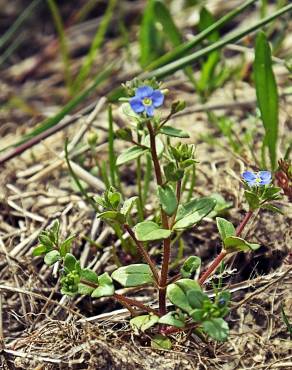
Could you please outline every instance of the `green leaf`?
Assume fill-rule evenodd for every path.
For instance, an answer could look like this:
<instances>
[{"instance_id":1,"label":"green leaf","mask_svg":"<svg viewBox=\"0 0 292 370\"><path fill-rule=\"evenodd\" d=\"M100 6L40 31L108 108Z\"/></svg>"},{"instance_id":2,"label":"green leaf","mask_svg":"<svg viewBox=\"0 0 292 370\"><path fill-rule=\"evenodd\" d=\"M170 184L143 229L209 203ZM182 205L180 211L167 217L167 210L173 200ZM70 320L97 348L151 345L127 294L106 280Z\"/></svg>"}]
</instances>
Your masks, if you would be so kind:
<instances>
[{"instance_id":1,"label":"green leaf","mask_svg":"<svg viewBox=\"0 0 292 370\"><path fill-rule=\"evenodd\" d=\"M191 200L189 203L179 206L178 209L175 221L173 228L174 230L185 229L192 226L196 224L200 221L206 216L215 208L216 202L214 199L207 197L203 198Z\"/></svg>"},{"instance_id":2,"label":"green leaf","mask_svg":"<svg viewBox=\"0 0 292 370\"><path fill-rule=\"evenodd\" d=\"M33 249L32 255L35 257L35 256L39 256L44 254L48 252L50 249L46 246L42 244L39 245Z\"/></svg>"},{"instance_id":3,"label":"green leaf","mask_svg":"<svg viewBox=\"0 0 292 370\"><path fill-rule=\"evenodd\" d=\"M120 223L124 223L125 221L125 217L122 213L115 211L106 211L101 213L100 213L96 216L99 218L106 220L110 220L115 221Z\"/></svg>"},{"instance_id":4,"label":"green leaf","mask_svg":"<svg viewBox=\"0 0 292 370\"><path fill-rule=\"evenodd\" d=\"M203 322L202 326L204 330L209 336L218 341L224 341L227 339L229 332L229 328L227 323L224 319L220 318L214 318Z\"/></svg>"},{"instance_id":5,"label":"green leaf","mask_svg":"<svg viewBox=\"0 0 292 370\"><path fill-rule=\"evenodd\" d=\"M117 209L119 206L122 200L122 196L119 192L115 191L112 192L110 191L107 192L107 197L110 204L112 208Z\"/></svg>"},{"instance_id":6,"label":"green leaf","mask_svg":"<svg viewBox=\"0 0 292 370\"><path fill-rule=\"evenodd\" d=\"M160 55L161 45L160 34L157 29L155 25L154 4L154 0L149 0L146 6L143 11L143 16L142 21L140 27L139 39L140 49L140 63L143 68L152 61L156 59L157 55Z\"/></svg>"},{"instance_id":7,"label":"green leaf","mask_svg":"<svg viewBox=\"0 0 292 370\"><path fill-rule=\"evenodd\" d=\"M151 314L147 315L145 315L137 316L130 320L130 325L136 334L139 334L139 331L145 332L148 329L153 326L159 321L159 317L155 315Z\"/></svg>"},{"instance_id":8,"label":"green leaf","mask_svg":"<svg viewBox=\"0 0 292 370\"><path fill-rule=\"evenodd\" d=\"M220 55L218 51L214 51L208 55L206 61L202 64L201 69L201 74L197 84L198 89L202 92L212 87L214 79L215 69L220 59ZM200 11L199 31L203 31L209 27L214 24L214 20L213 16L209 11L209 10L204 7ZM219 36L218 30L212 33L208 37L209 41L214 42L218 41Z\"/></svg>"},{"instance_id":9,"label":"green leaf","mask_svg":"<svg viewBox=\"0 0 292 370\"><path fill-rule=\"evenodd\" d=\"M156 146L157 156L160 158L164 151L164 145L162 141L156 136L155 138ZM146 135L142 140L142 144L150 149L151 148L150 135Z\"/></svg>"},{"instance_id":10,"label":"green leaf","mask_svg":"<svg viewBox=\"0 0 292 370\"><path fill-rule=\"evenodd\" d=\"M221 214L228 209L232 207L233 203L225 200L223 196L221 194L215 193L210 196L210 197L216 201L216 205L214 209L208 216L208 217L212 218L216 216L217 215Z\"/></svg>"},{"instance_id":11,"label":"green leaf","mask_svg":"<svg viewBox=\"0 0 292 370\"><path fill-rule=\"evenodd\" d=\"M149 266L145 264L131 264L133 265L125 266L121 267L114 271L111 276L115 281L119 282L122 286L127 287L133 287L142 285L146 284L150 284L154 282L152 272Z\"/></svg>"},{"instance_id":12,"label":"green leaf","mask_svg":"<svg viewBox=\"0 0 292 370\"><path fill-rule=\"evenodd\" d=\"M186 131L172 127L173 126L163 126L159 131L159 133L169 136L174 137L184 138L188 138L190 137L188 133Z\"/></svg>"},{"instance_id":13,"label":"green leaf","mask_svg":"<svg viewBox=\"0 0 292 370\"><path fill-rule=\"evenodd\" d=\"M205 309L194 309L190 314L190 315L195 322L199 322L199 323L204 321L208 315L208 314Z\"/></svg>"},{"instance_id":14,"label":"green leaf","mask_svg":"<svg viewBox=\"0 0 292 370\"><path fill-rule=\"evenodd\" d=\"M261 117L265 130L265 138L262 146L268 146L272 168L275 169L277 162L276 152L277 148L278 130L279 103L277 86L272 67L272 61L271 50L266 36L264 32L259 32L256 39L254 68L254 72L256 92L258 105L261 113Z\"/></svg>"},{"instance_id":15,"label":"green leaf","mask_svg":"<svg viewBox=\"0 0 292 370\"><path fill-rule=\"evenodd\" d=\"M280 214L285 215L285 214L281 209L274 205L270 204L263 204L265 205L261 206L261 208L266 209L275 213L279 213Z\"/></svg>"},{"instance_id":16,"label":"green leaf","mask_svg":"<svg viewBox=\"0 0 292 370\"><path fill-rule=\"evenodd\" d=\"M58 261L62 259L61 258L59 251L55 250L52 250L45 255L44 260L45 264L50 265L48 266L52 265Z\"/></svg>"},{"instance_id":17,"label":"green leaf","mask_svg":"<svg viewBox=\"0 0 292 370\"><path fill-rule=\"evenodd\" d=\"M265 18L243 29L237 30L231 33L217 41L188 55L176 58L174 58L174 61L151 72L143 74L143 78L150 78L154 77L159 78L168 75L189 65L194 64L194 62L214 51L220 49L226 45L232 43L236 42L244 37L248 34L260 28L264 25L267 24L292 9L292 4L283 7L277 11ZM188 45L183 44L182 47L183 48ZM171 54L171 60L174 56L174 54ZM149 70L153 68L152 64L149 68ZM212 31L214 31L214 27L212 27ZM181 50L179 50L179 54L181 54ZM249 4L254 1L256 0L252 0ZM239 7L235 10L238 11ZM200 36L200 42L202 39ZM197 40L191 40L196 42Z\"/></svg>"},{"instance_id":18,"label":"green leaf","mask_svg":"<svg viewBox=\"0 0 292 370\"><path fill-rule=\"evenodd\" d=\"M133 146L127 149L119 155L117 159L116 164L118 166L133 160L138 158L142 155L148 151L148 149L142 148L139 146Z\"/></svg>"},{"instance_id":19,"label":"green leaf","mask_svg":"<svg viewBox=\"0 0 292 370\"><path fill-rule=\"evenodd\" d=\"M94 288L88 285L81 283L79 283L78 286L78 294L83 295L91 295L91 294L94 290Z\"/></svg>"},{"instance_id":20,"label":"green leaf","mask_svg":"<svg viewBox=\"0 0 292 370\"><path fill-rule=\"evenodd\" d=\"M69 254L69 252L71 248L73 240L74 242L75 236L73 235L66 239L61 243L60 248L59 247L61 257L64 257L68 252Z\"/></svg>"},{"instance_id":21,"label":"green leaf","mask_svg":"<svg viewBox=\"0 0 292 370\"><path fill-rule=\"evenodd\" d=\"M158 194L159 200L163 210L168 216L172 216L176 210L177 208L177 200L176 195L173 189L170 185L167 184L163 186L158 186Z\"/></svg>"},{"instance_id":22,"label":"green leaf","mask_svg":"<svg viewBox=\"0 0 292 370\"><path fill-rule=\"evenodd\" d=\"M185 321L182 315L180 315L176 312L170 312L165 315L159 318L159 324L163 324L172 326L180 328L183 328L185 325Z\"/></svg>"},{"instance_id":23,"label":"green leaf","mask_svg":"<svg viewBox=\"0 0 292 370\"><path fill-rule=\"evenodd\" d=\"M133 196L125 201L120 211L124 216L128 216L131 210L135 203L137 203L138 198L137 196Z\"/></svg>"},{"instance_id":24,"label":"green leaf","mask_svg":"<svg viewBox=\"0 0 292 370\"><path fill-rule=\"evenodd\" d=\"M125 128L121 128L116 131L115 130L115 134L116 138L127 141L131 142L133 139L132 132L130 128L126 127Z\"/></svg>"},{"instance_id":25,"label":"green leaf","mask_svg":"<svg viewBox=\"0 0 292 370\"><path fill-rule=\"evenodd\" d=\"M227 237L231 236L235 236L236 232L235 228L232 223L223 218L217 217L216 220L218 230L222 240L223 240Z\"/></svg>"},{"instance_id":26,"label":"green leaf","mask_svg":"<svg viewBox=\"0 0 292 370\"><path fill-rule=\"evenodd\" d=\"M111 296L113 295L115 291L112 279L106 271L105 273L104 273L98 277L98 282L99 286L92 292L91 297L96 298Z\"/></svg>"},{"instance_id":27,"label":"green leaf","mask_svg":"<svg viewBox=\"0 0 292 370\"><path fill-rule=\"evenodd\" d=\"M259 244L251 243L250 243L243 239L239 237L234 236L230 236L226 238L225 238L223 242L224 242L224 250L225 248L228 252L239 251L245 251L243 252L249 251L253 251L259 248L260 246Z\"/></svg>"},{"instance_id":28,"label":"green leaf","mask_svg":"<svg viewBox=\"0 0 292 370\"><path fill-rule=\"evenodd\" d=\"M94 271L87 268L83 269L82 269L80 273L80 278L93 283L98 284L99 282L99 278L97 274Z\"/></svg>"},{"instance_id":29,"label":"green leaf","mask_svg":"<svg viewBox=\"0 0 292 370\"><path fill-rule=\"evenodd\" d=\"M60 227L60 223L58 219L57 219L55 220L54 220L47 230L47 231L51 233L51 235L55 237L56 241L59 233Z\"/></svg>"},{"instance_id":30,"label":"green leaf","mask_svg":"<svg viewBox=\"0 0 292 370\"><path fill-rule=\"evenodd\" d=\"M49 249L47 250L53 249L54 245L54 243L49 237L47 232L42 232L39 236L38 238L41 244L47 247Z\"/></svg>"},{"instance_id":31,"label":"green leaf","mask_svg":"<svg viewBox=\"0 0 292 370\"><path fill-rule=\"evenodd\" d=\"M263 199L268 200L276 200L281 198L281 194L280 194L282 189L278 187L277 187L272 186L264 190Z\"/></svg>"},{"instance_id":32,"label":"green leaf","mask_svg":"<svg viewBox=\"0 0 292 370\"><path fill-rule=\"evenodd\" d=\"M80 277L81 279L89 282L89 283L98 284L98 278L97 274L93 271L87 268L86 269L82 269L80 272ZM81 283L78 284L78 293L82 295L91 295L95 288L89 285L85 284L81 282Z\"/></svg>"},{"instance_id":33,"label":"green leaf","mask_svg":"<svg viewBox=\"0 0 292 370\"><path fill-rule=\"evenodd\" d=\"M248 203L250 210L257 210L255 209L259 208L260 201L257 195L251 191L247 191L247 189L244 193L246 200Z\"/></svg>"},{"instance_id":34,"label":"green leaf","mask_svg":"<svg viewBox=\"0 0 292 370\"><path fill-rule=\"evenodd\" d=\"M173 50L165 54L158 59L153 62L148 68L150 70L161 67L161 66L171 62L179 59L185 55L191 50L193 49L209 36L211 34L215 31L223 27L228 21L232 19L237 15L242 13L246 8L257 0L248 0L240 6L233 9L214 23L209 27L205 29L194 37L191 40L181 44Z\"/></svg>"},{"instance_id":35,"label":"green leaf","mask_svg":"<svg viewBox=\"0 0 292 370\"><path fill-rule=\"evenodd\" d=\"M64 258L64 267L69 270L67 271L72 271L76 269L76 265L77 261L74 255L73 255L69 253L68 252Z\"/></svg>"},{"instance_id":36,"label":"green leaf","mask_svg":"<svg viewBox=\"0 0 292 370\"><path fill-rule=\"evenodd\" d=\"M193 309L189 303L187 296L187 292L191 290L201 290L200 285L196 281L189 279L182 279L178 281L167 286L167 298L177 307L188 313L190 313Z\"/></svg>"},{"instance_id":37,"label":"green leaf","mask_svg":"<svg viewBox=\"0 0 292 370\"><path fill-rule=\"evenodd\" d=\"M172 345L172 344L169 338L160 334L158 334L154 336L151 341L151 348L155 349L164 350L170 350Z\"/></svg>"},{"instance_id":38,"label":"green leaf","mask_svg":"<svg viewBox=\"0 0 292 370\"><path fill-rule=\"evenodd\" d=\"M177 100L179 101L174 101L171 105L171 114L174 114L179 112L185 109L186 105L186 102L183 100Z\"/></svg>"},{"instance_id":39,"label":"green leaf","mask_svg":"<svg viewBox=\"0 0 292 370\"><path fill-rule=\"evenodd\" d=\"M200 268L201 264L201 260L199 257L195 256L191 256L187 258L183 264L183 265L180 270L181 275L185 278L189 278Z\"/></svg>"},{"instance_id":40,"label":"green leaf","mask_svg":"<svg viewBox=\"0 0 292 370\"><path fill-rule=\"evenodd\" d=\"M160 240L168 238L171 234L171 230L166 229L162 229L159 225L152 221L144 221L142 222L137 224L134 228L135 235L138 241L147 241Z\"/></svg>"},{"instance_id":41,"label":"green leaf","mask_svg":"<svg viewBox=\"0 0 292 370\"><path fill-rule=\"evenodd\" d=\"M206 294L199 290L191 289L193 290L188 291L187 294L188 301L190 305L193 309L199 309L203 308L203 305L205 301L209 301L209 297Z\"/></svg>"},{"instance_id":42,"label":"green leaf","mask_svg":"<svg viewBox=\"0 0 292 370\"><path fill-rule=\"evenodd\" d=\"M164 173L167 180L168 181L178 181L182 179L184 175L184 170L182 169L178 169L174 161L172 161L163 166Z\"/></svg>"},{"instance_id":43,"label":"green leaf","mask_svg":"<svg viewBox=\"0 0 292 370\"><path fill-rule=\"evenodd\" d=\"M154 12L156 20L161 24L164 30L164 32L170 40L171 40L172 44L176 46L181 44L182 40L182 38L181 34L179 30L176 26L170 13L167 7L162 1L156 1L158 0L154 1Z\"/></svg>"}]
</instances>

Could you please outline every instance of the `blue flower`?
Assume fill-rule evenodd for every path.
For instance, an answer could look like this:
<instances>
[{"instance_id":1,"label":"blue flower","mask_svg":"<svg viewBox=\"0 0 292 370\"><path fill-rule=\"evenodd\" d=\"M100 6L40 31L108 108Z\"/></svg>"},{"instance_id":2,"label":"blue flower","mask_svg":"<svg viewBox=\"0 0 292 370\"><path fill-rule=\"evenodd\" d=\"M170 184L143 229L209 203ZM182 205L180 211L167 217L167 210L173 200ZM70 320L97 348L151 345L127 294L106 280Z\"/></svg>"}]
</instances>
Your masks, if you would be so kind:
<instances>
[{"instance_id":1,"label":"blue flower","mask_svg":"<svg viewBox=\"0 0 292 370\"><path fill-rule=\"evenodd\" d=\"M271 173L272 172L266 171L260 171L256 173L251 171L245 171L242 175L242 177L247 184L251 187L256 186L261 186L270 184L272 178Z\"/></svg>"},{"instance_id":2,"label":"blue flower","mask_svg":"<svg viewBox=\"0 0 292 370\"><path fill-rule=\"evenodd\" d=\"M135 113L141 113L146 112L146 113L148 117L152 117L154 114L154 109L159 107L163 104L164 98L164 96L160 90L153 90L153 88L149 86L142 86L136 89L136 93L134 97L130 99L130 105L132 109Z\"/></svg>"}]
</instances>

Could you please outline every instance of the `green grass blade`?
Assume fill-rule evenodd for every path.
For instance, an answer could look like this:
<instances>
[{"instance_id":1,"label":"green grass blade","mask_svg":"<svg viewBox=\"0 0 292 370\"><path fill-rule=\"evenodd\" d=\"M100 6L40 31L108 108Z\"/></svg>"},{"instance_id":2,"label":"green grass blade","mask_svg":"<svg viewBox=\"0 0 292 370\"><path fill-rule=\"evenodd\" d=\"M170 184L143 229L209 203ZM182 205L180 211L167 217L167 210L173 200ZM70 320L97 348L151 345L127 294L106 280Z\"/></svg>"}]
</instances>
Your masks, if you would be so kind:
<instances>
[{"instance_id":1,"label":"green grass blade","mask_svg":"<svg viewBox=\"0 0 292 370\"><path fill-rule=\"evenodd\" d=\"M75 92L79 90L84 83L90 72L96 58L98 52L103 42L105 35L107 29L114 13L114 9L117 3L117 0L109 0L108 5L99 26L91 45L90 49L84 61L80 71L73 85L73 88Z\"/></svg>"},{"instance_id":2,"label":"green grass blade","mask_svg":"<svg viewBox=\"0 0 292 370\"><path fill-rule=\"evenodd\" d=\"M62 58L64 67L64 73L66 85L71 95L72 91L72 77L70 67L70 59L66 36L63 23L58 7L55 2L55 0L47 0L49 8L51 12L55 26L55 27L57 31L59 40L60 48Z\"/></svg>"},{"instance_id":3,"label":"green grass blade","mask_svg":"<svg viewBox=\"0 0 292 370\"><path fill-rule=\"evenodd\" d=\"M144 10L139 32L139 37L140 59L140 66L144 67L157 58L159 52L161 48L161 35L158 31L155 25L155 17L154 8L155 0L149 0Z\"/></svg>"},{"instance_id":4,"label":"green grass blade","mask_svg":"<svg viewBox=\"0 0 292 370\"><path fill-rule=\"evenodd\" d=\"M32 13L34 9L41 1L42 0L33 0L28 6L19 16L16 20L0 39L0 48L2 48L13 36L17 31L22 24Z\"/></svg>"},{"instance_id":5,"label":"green grass blade","mask_svg":"<svg viewBox=\"0 0 292 370\"><path fill-rule=\"evenodd\" d=\"M153 9L154 11L155 20L160 23L163 29L165 38L168 38L174 47L180 46L183 40L183 37L176 25L168 9L164 3L159 0L155 0ZM189 79L192 84L196 87L196 82L194 78L192 69L189 65L188 67L184 68L184 72Z\"/></svg>"},{"instance_id":6,"label":"green grass blade","mask_svg":"<svg viewBox=\"0 0 292 370\"><path fill-rule=\"evenodd\" d=\"M54 116L47 119L42 122L33 130L28 134L24 135L21 139L14 144L10 146L4 148L0 150L0 152L7 149L12 147L16 147L26 142L33 137L43 132L59 123L62 119L74 109L92 93L96 88L99 85L109 77L113 69L114 65L113 63L97 75L93 83L89 87L79 94L77 95L64 106L63 109Z\"/></svg>"},{"instance_id":7,"label":"green grass blade","mask_svg":"<svg viewBox=\"0 0 292 370\"><path fill-rule=\"evenodd\" d=\"M208 55L206 61L202 64L200 77L197 83L197 87L199 91L203 94L211 89L212 84L214 80L214 76L215 68L220 58L220 54L217 50ZM201 10L200 15L199 28L202 32L209 27L214 23L214 19L212 14L204 6ZM218 30L216 30L208 36L208 40L212 42L217 42L219 39L219 34Z\"/></svg>"},{"instance_id":8,"label":"green grass blade","mask_svg":"<svg viewBox=\"0 0 292 370\"><path fill-rule=\"evenodd\" d=\"M203 31L197 35L191 40L179 46L173 50L167 53L160 58L151 63L146 69L150 71L169 63L185 55L189 51L199 44L210 35L215 31L219 29L225 25L229 21L235 17L239 14L245 9L255 2L257 0L249 0L244 2L241 6L235 9L228 13Z\"/></svg>"},{"instance_id":9,"label":"green grass blade","mask_svg":"<svg viewBox=\"0 0 292 370\"><path fill-rule=\"evenodd\" d=\"M24 38L24 36L25 35L21 34L14 39L14 40L7 48L0 57L0 66L2 66L5 62L18 47L20 45Z\"/></svg>"},{"instance_id":10,"label":"green grass blade","mask_svg":"<svg viewBox=\"0 0 292 370\"><path fill-rule=\"evenodd\" d=\"M162 25L165 35L167 36L174 46L177 46L181 44L182 40L182 36L179 30L175 24L170 13L168 9L164 3L158 0L154 1L154 9L153 7L155 17L158 22Z\"/></svg>"},{"instance_id":11,"label":"green grass blade","mask_svg":"<svg viewBox=\"0 0 292 370\"><path fill-rule=\"evenodd\" d=\"M289 322L288 318L284 310L283 305L281 305L281 311L283 320L285 324L286 325L289 332L290 338L292 341L292 326Z\"/></svg>"},{"instance_id":12,"label":"green grass blade","mask_svg":"<svg viewBox=\"0 0 292 370\"><path fill-rule=\"evenodd\" d=\"M112 107L113 106L109 105L108 110L108 119L109 123L108 138L109 158L110 173L111 185L116 188L116 177L117 172L116 161L116 156L114 150L114 135L113 124Z\"/></svg>"},{"instance_id":13,"label":"green grass blade","mask_svg":"<svg viewBox=\"0 0 292 370\"><path fill-rule=\"evenodd\" d=\"M247 35L253 32L277 18L282 15L292 10L292 4L290 4L273 13L273 14L242 30L236 31L215 43L184 57L180 58L177 60L159 68L158 68L153 71L144 73L139 77L144 78L149 78L153 77L160 78L167 75L171 74L191 64L213 51L218 50L230 43L234 43Z\"/></svg>"},{"instance_id":14,"label":"green grass blade","mask_svg":"<svg viewBox=\"0 0 292 370\"><path fill-rule=\"evenodd\" d=\"M263 145L268 147L272 169L275 169L276 165L276 156L278 132L278 123L279 103L277 86L272 67L272 63L271 50L267 39L265 33L261 32L257 36L256 41L254 67L254 73L256 92L258 105L261 113L261 117L265 130L265 136Z\"/></svg>"}]
</instances>

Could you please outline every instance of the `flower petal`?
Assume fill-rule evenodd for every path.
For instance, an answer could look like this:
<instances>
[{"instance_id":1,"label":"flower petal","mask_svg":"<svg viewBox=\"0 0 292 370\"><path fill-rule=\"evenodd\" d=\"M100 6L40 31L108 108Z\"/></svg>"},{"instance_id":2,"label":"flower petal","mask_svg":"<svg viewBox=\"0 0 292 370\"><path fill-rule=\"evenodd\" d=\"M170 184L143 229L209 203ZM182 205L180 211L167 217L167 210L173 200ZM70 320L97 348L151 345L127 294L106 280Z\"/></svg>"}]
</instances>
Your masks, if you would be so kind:
<instances>
[{"instance_id":1,"label":"flower petal","mask_svg":"<svg viewBox=\"0 0 292 370\"><path fill-rule=\"evenodd\" d=\"M246 171L241 174L243 175L241 175L244 180L248 182L251 181L255 181L257 177L255 173L251 171Z\"/></svg>"},{"instance_id":2,"label":"flower petal","mask_svg":"<svg viewBox=\"0 0 292 370\"><path fill-rule=\"evenodd\" d=\"M148 116L150 117L154 116L154 108L152 104L151 106L144 107L146 108L147 117Z\"/></svg>"},{"instance_id":3,"label":"flower petal","mask_svg":"<svg viewBox=\"0 0 292 370\"><path fill-rule=\"evenodd\" d=\"M129 102L132 109L135 113L142 113L145 109L145 108L141 100L141 99L134 97L131 100L130 98L130 102Z\"/></svg>"},{"instance_id":4,"label":"flower petal","mask_svg":"<svg viewBox=\"0 0 292 370\"><path fill-rule=\"evenodd\" d=\"M270 183L271 181L272 175L271 177L271 172L269 171L259 171L258 174L259 177L261 181L260 180L260 185L266 185Z\"/></svg>"},{"instance_id":5,"label":"flower petal","mask_svg":"<svg viewBox=\"0 0 292 370\"><path fill-rule=\"evenodd\" d=\"M136 93L135 97L138 98L142 99L146 97L151 97L151 96L153 92L153 88L149 86L142 86L136 89Z\"/></svg>"},{"instance_id":6,"label":"flower petal","mask_svg":"<svg viewBox=\"0 0 292 370\"><path fill-rule=\"evenodd\" d=\"M164 100L164 96L161 92L160 90L154 90L154 92L153 92L151 97L154 107L159 107L163 104Z\"/></svg>"}]
</instances>

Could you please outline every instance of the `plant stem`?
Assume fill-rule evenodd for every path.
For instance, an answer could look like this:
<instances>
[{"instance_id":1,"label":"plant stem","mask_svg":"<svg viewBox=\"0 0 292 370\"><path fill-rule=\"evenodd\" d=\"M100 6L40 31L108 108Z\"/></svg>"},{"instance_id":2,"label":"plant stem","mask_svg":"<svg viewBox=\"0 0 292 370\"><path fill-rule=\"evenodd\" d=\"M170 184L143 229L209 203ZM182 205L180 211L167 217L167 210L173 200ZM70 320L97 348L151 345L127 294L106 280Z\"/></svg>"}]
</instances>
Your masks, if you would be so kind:
<instances>
[{"instance_id":1,"label":"plant stem","mask_svg":"<svg viewBox=\"0 0 292 370\"><path fill-rule=\"evenodd\" d=\"M137 307L144 311L155 314L155 315L159 315L159 313L155 310L149 307L138 301L124 296L116 293L113 294L113 298L114 298L122 304L126 306L128 305L132 306Z\"/></svg>"},{"instance_id":2,"label":"plant stem","mask_svg":"<svg viewBox=\"0 0 292 370\"><path fill-rule=\"evenodd\" d=\"M221 262L225 257L228 253L223 249L199 279L199 284L202 285L208 278L217 268ZM236 230L236 236L240 236L246 225L250 219L253 214L253 210L249 210L246 214Z\"/></svg>"},{"instance_id":3,"label":"plant stem","mask_svg":"<svg viewBox=\"0 0 292 370\"><path fill-rule=\"evenodd\" d=\"M165 329L161 329L160 333L167 336L168 335L177 333L192 329L198 326L198 323L190 323L191 324L187 324L185 327L181 328L171 326L167 326Z\"/></svg>"},{"instance_id":4,"label":"plant stem","mask_svg":"<svg viewBox=\"0 0 292 370\"><path fill-rule=\"evenodd\" d=\"M163 257L161 273L159 288L159 311L162 316L166 313L166 290L168 277L168 273L170 257L170 247L171 241L169 237L163 241ZM150 121L147 121L147 127L149 132L151 152L157 183L161 187L163 184L162 175L159 161L156 148L155 133L152 126ZM162 224L165 229L169 229L168 217L161 207L161 216Z\"/></svg>"},{"instance_id":5,"label":"plant stem","mask_svg":"<svg viewBox=\"0 0 292 370\"><path fill-rule=\"evenodd\" d=\"M159 274L157 270L155 265L151 259L148 253L141 242L137 240L134 233L128 224L124 224L124 228L129 234L135 243L139 252L144 259L146 261L150 268L157 283L159 283Z\"/></svg>"},{"instance_id":6,"label":"plant stem","mask_svg":"<svg viewBox=\"0 0 292 370\"><path fill-rule=\"evenodd\" d=\"M245 215L243 219L239 225L236 230L236 236L240 236L243 230L253 214L253 211L251 210L249 210Z\"/></svg>"},{"instance_id":7,"label":"plant stem","mask_svg":"<svg viewBox=\"0 0 292 370\"><path fill-rule=\"evenodd\" d=\"M161 273L159 292L159 311L161 315L167 314L166 313L166 292L168 276L169 263L170 259L170 245L171 241L170 238L168 238L164 240L163 247L163 257Z\"/></svg>"},{"instance_id":8,"label":"plant stem","mask_svg":"<svg viewBox=\"0 0 292 370\"><path fill-rule=\"evenodd\" d=\"M202 285L208 278L217 268L221 262L227 254L228 253L224 250L222 250L212 263L203 274L200 278L199 280L199 284Z\"/></svg>"},{"instance_id":9,"label":"plant stem","mask_svg":"<svg viewBox=\"0 0 292 370\"><path fill-rule=\"evenodd\" d=\"M158 313L157 311L153 309L134 299L128 298L123 295L122 295L115 293L111 296L114 298L122 304L126 306L129 310L132 314L133 311L128 308L128 306L134 306L139 308L144 311L158 315ZM98 284L88 281L89 280L80 279L80 283L81 283L88 286L92 288L97 288L98 286Z\"/></svg>"},{"instance_id":10,"label":"plant stem","mask_svg":"<svg viewBox=\"0 0 292 370\"><path fill-rule=\"evenodd\" d=\"M175 222L176 215L178 207L180 202L182 189L182 182L183 181L179 180L176 185L176 192L177 204L176 209L174 213L171 218L170 224L170 228L172 228Z\"/></svg>"}]
</instances>

